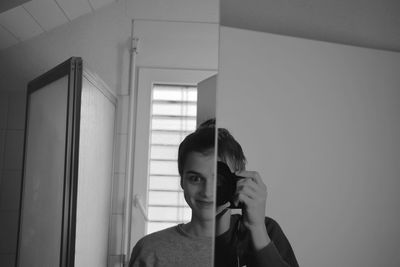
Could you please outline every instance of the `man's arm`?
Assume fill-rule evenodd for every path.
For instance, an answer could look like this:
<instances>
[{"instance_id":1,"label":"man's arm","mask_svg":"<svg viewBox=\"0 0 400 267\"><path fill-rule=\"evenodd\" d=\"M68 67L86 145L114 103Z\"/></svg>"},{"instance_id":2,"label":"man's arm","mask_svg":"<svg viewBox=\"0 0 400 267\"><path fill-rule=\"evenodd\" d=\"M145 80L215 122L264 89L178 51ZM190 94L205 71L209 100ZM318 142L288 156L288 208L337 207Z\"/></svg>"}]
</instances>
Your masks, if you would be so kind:
<instances>
[{"instance_id":1,"label":"man's arm","mask_svg":"<svg viewBox=\"0 0 400 267\"><path fill-rule=\"evenodd\" d=\"M278 223L272 219L267 217L265 220L265 226L270 237L271 241L268 245L258 250L254 249L253 253L250 253L249 258L249 267L263 266L284 267L299 267L298 263L292 248L289 242Z\"/></svg>"},{"instance_id":2,"label":"man's arm","mask_svg":"<svg viewBox=\"0 0 400 267\"><path fill-rule=\"evenodd\" d=\"M265 213L267 194L267 188L257 171L241 171L236 173L236 175L244 177L246 179L242 179L237 182L237 187L235 204L238 205L240 202L243 206L242 212L243 216L242 222L249 232L253 251L254 264L248 266L283 266L287 267L294 266L298 266L292 249L289 242L276 222L271 220L273 229L267 229L268 225L266 224Z\"/></svg>"}]
</instances>

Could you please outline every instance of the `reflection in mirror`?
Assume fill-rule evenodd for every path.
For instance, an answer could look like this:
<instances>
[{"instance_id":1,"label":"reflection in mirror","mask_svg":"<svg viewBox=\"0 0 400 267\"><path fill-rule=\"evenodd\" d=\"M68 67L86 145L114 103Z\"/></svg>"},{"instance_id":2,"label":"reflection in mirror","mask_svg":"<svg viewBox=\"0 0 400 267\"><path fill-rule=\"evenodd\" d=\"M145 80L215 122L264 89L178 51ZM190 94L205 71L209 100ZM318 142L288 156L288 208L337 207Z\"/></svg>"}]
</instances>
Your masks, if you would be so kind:
<instances>
[{"instance_id":1,"label":"reflection in mirror","mask_svg":"<svg viewBox=\"0 0 400 267\"><path fill-rule=\"evenodd\" d=\"M31 19L32 32L12 32L18 28L11 27L5 31L7 41L1 44L0 89L24 91L28 82L72 56L79 56L89 65L91 70L98 75L117 98L115 126L112 136L115 141L102 145L92 143L100 134L93 125L85 136L88 160L97 160L106 154L112 157L113 166L101 164L87 175L89 187L82 191L78 182L78 197L89 196L97 190L110 194L92 201L82 201L82 206L76 208L83 212L74 215L84 218L82 228L77 227L76 266L119 266L128 265L131 251L138 239L147 233L161 229L159 221L190 220L191 216L180 191L172 193L176 199L173 205L167 204L167 198L162 204L173 206L174 218L150 204L161 205L149 195L169 193L173 190L181 190L179 179L175 176L177 171L176 162L168 164L174 168L174 173L165 173L175 183L166 185L161 180L162 175L153 175L153 180L147 180L148 170L160 156L163 167L172 156L169 145L176 146L185 135L194 130L201 121L209 118L208 112L215 111L215 84L213 93L207 93L218 66L218 1L154 0L137 0L109 1L93 0L86 8L80 6L82 1L73 4L70 12L61 5L50 9L61 16L53 21L44 21L31 10L49 10L42 0L19 10ZM0 106L0 159L1 163L0 204L1 221L0 236L5 237L0 250L0 266L5 262L15 265L16 258L17 223L19 211L20 175L22 168L22 156L24 121L23 108L17 111L16 104L23 103L26 95L21 92L21 100L16 101L10 94L1 93ZM159 131L150 127L150 111L142 113L152 106L151 97L156 94L145 95L150 92L175 85L182 88L197 87L197 107L188 99L178 100L154 99L156 105L152 109L155 120L166 103L184 111L188 110L187 121L181 113L167 116L181 119L184 134L165 138L155 134L150 137L150 131ZM110 166L112 174L106 176L112 185L98 184L92 185L92 180L98 178L96 172ZM132 52L131 41L132 34L139 39L134 65L130 60ZM150 148L150 141L158 138L174 143ZM96 211L108 216L96 225L92 220ZM88 247L101 252L101 258L81 251ZM160 130L173 132L172 122L156 126L168 127ZM156 80L146 79L148 73L162 73ZM112 153L97 154L98 149L111 147ZM136 124L131 133L128 121L133 117ZM156 154L154 162L149 162L150 150ZM146 226L144 214L153 222ZM137 159L134 155L128 159L128 154L132 151L138 154ZM11 17L16 14L13 10L3 17ZM102 112L96 112L88 114L101 117ZM43 33L32 39L32 35L43 31ZM71 249L71 260L76 260ZM45 209L37 208L48 216ZM102 234L93 233L97 228ZM151 81L150 86L145 85L146 81ZM138 114L147 114L146 119ZM59 28L63 21L68 23ZM67 239L71 245L75 241ZM134 198L138 194L142 197Z\"/></svg>"},{"instance_id":2,"label":"reflection in mirror","mask_svg":"<svg viewBox=\"0 0 400 267\"><path fill-rule=\"evenodd\" d=\"M130 266L145 264L152 266L156 260L162 266L207 266L211 264L212 240L208 233L202 232L192 233L192 221L196 226L196 215L190 205L194 202L188 199L185 188L189 185L178 170L178 148L187 135L195 131L199 123L211 117L215 117L216 80L218 55L218 25L209 23L144 20L134 21L134 35L139 38L139 48L135 73L137 84L133 116L134 118L134 134L127 137L134 141L132 146L127 146L133 150L132 165L132 191L125 193L127 197L132 197L134 205L131 209L131 221L125 222L130 229L124 237L127 256L131 252ZM209 171L212 167L208 166L207 172L201 171L202 179L208 179L207 183L199 183L197 187L209 191L211 187L203 188L203 184L212 185ZM207 212L213 212L213 205L206 205ZM213 198L207 192L204 203ZM210 150L214 145L210 143L206 150ZM189 257L197 253L199 257ZM214 157L212 152L207 158ZM205 193L199 189L199 194ZM214 229L208 225L207 229ZM190 188L196 188L195 184ZM130 211L125 209L126 214Z\"/></svg>"},{"instance_id":3,"label":"reflection in mirror","mask_svg":"<svg viewBox=\"0 0 400 267\"><path fill-rule=\"evenodd\" d=\"M132 224L132 241L133 249L129 266L152 265L154 260L159 260L162 266L211 266L212 240L214 216L213 194L214 146L215 133L214 128L201 131L195 129L204 120L215 117L215 107L216 87L216 71L139 68L138 75L138 103L137 108L135 145L133 194L136 208L134 210Z\"/></svg>"},{"instance_id":4,"label":"reflection in mirror","mask_svg":"<svg viewBox=\"0 0 400 267\"><path fill-rule=\"evenodd\" d=\"M229 129L242 146L247 158L246 170L257 171L259 178L267 188L265 215L278 223L290 242L300 266L396 266L400 264L400 256L396 251L400 234L397 223L400 218L399 202L400 174L399 166L400 150L400 90L400 79L397 71L400 67L400 57L398 53L308 40L228 27L220 27L220 54L217 96L217 126ZM272 243L282 257L286 256L278 240ZM249 225L253 217L247 212L247 220L242 221L244 226ZM265 259L273 254L261 256L257 252L251 260L257 260L259 256ZM268 236L273 240L276 236L270 233L267 225ZM237 235L238 244L242 244L241 235ZM246 177L249 172L235 174Z\"/></svg>"}]
</instances>

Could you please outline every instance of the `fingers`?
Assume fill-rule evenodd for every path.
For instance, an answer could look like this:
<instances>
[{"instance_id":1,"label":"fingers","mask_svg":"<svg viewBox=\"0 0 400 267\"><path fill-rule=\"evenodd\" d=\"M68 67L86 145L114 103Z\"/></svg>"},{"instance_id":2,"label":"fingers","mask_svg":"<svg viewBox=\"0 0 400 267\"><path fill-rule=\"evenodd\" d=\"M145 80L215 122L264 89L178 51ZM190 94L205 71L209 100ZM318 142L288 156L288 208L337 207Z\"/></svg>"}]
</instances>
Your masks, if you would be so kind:
<instances>
[{"instance_id":1,"label":"fingers","mask_svg":"<svg viewBox=\"0 0 400 267\"><path fill-rule=\"evenodd\" d=\"M254 183L246 183L244 184L239 186L236 191L236 195L244 195L250 199L252 200L261 201L265 202L267 194L266 190L263 190L262 188L254 186Z\"/></svg>"},{"instance_id":2,"label":"fingers","mask_svg":"<svg viewBox=\"0 0 400 267\"><path fill-rule=\"evenodd\" d=\"M240 171L242 172L237 172L236 175L246 178L238 180L237 184L237 188L244 187L248 186L256 191L262 192L266 192L267 191L267 187L266 186L262 180L258 172L252 171Z\"/></svg>"},{"instance_id":3,"label":"fingers","mask_svg":"<svg viewBox=\"0 0 400 267\"><path fill-rule=\"evenodd\" d=\"M251 198L254 199L257 194L261 193L260 187L256 186L258 185L250 179L242 179L237 182L236 192L237 194L241 193L245 194Z\"/></svg>"},{"instance_id":4,"label":"fingers","mask_svg":"<svg viewBox=\"0 0 400 267\"><path fill-rule=\"evenodd\" d=\"M237 182L236 197L235 201L237 206L238 202L243 202L246 206L252 204L248 202L251 201L255 203L265 203L267 195L267 192L265 184L261 181L261 183L257 183L252 179L248 177L240 180ZM252 176L255 173L251 173Z\"/></svg>"},{"instance_id":5,"label":"fingers","mask_svg":"<svg viewBox=\"0 0 400 267\"><path fill-rule=\"evenodd\" d=\"M234 173L239 176L244 177L244 179L239 179L236 184L236 191L234 204L238 207L240 202L243 206L242 210L243 218L244 225L249 228L257 227L264 224L266 203L267 193L267 188L260 176L258 172L252 171L242 171Z\"/></svg>"},{"instance_id":6,"label":"fingers","mask_svg":"<svg viewBox=\"0 0 400 267\"><path fill-rule=\"evenodd\" d=\"M249 178L255 182L257 184L266 188L265 184L264 183L261 178L261 177L258 172L254 171L250 171L245 170L241 171L238 171L234 173L238 176Z\"/></svg>"},{"instance_id":7,"label":"fingers","mask_svg":"<svg viewBox=\"0 0 400 267\"><path fill-rule=\"evenodd\" d=\"M258 207L262 207L262 210L266 209L265 208L265 198L261 196L248 191L246 189L236 194L236 198L234 202L235 205L238 206L240 202L241 203L245 206L248 211L252 210L257 211Z\"/></svg>"},{"instance_id":8,"label":"fingers","mask_svg":"<svg viewBox=\"0 0 400 267\"><path fill-rule=\"evenodd\" d=\"M240 193L236 195L236 198L234 202L235 206L237 206L240 204L238 203L242 203L248 208L250 206L253 201L250 197L245 194L241 193Z\"/></svg>"}]
</instances>

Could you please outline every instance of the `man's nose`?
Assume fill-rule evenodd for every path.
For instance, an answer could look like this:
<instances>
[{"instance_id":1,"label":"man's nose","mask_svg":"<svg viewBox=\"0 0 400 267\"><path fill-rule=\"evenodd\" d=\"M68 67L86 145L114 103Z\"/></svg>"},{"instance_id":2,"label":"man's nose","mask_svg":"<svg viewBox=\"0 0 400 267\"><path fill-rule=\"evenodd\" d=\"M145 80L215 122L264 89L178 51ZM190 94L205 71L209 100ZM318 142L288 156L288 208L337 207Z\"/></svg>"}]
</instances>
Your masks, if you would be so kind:
<instances>
[{"instance_id":1,"label":"man's nose","mask_svg":"<svg viewBox=\"0 0 400 267\"><path fill-rule=\"evenodd\" d=\"M206 182L205 181L202 192L204 196L208 198L212 198L214 195L214 184L213 180L211 180Z\"/></svg>"}]
</instances>

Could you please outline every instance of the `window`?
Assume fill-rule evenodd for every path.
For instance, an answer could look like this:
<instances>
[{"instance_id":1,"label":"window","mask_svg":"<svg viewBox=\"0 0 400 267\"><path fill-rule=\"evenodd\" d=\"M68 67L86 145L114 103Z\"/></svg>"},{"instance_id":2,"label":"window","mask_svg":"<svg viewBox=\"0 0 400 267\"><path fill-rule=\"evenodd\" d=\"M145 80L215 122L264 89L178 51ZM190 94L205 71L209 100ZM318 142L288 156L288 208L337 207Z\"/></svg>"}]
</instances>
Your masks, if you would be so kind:
<instances>
[{"instance_id":1,"label":"window","mask_svg":"<svg viewBox=\"0 0 400 267\"><path fill-rule=\"evenodd\" d=\"M217 71L207 70L167 69L140 67L138 71L137 98L136 108L135 131L132 184L132 193L133 201L130 242L132 246L146 234L190 220L191 212L184 199L180 186L180 179L177 166L177 151L180 143L186 135L195 130L197 123L212 115L209 115L210 111L215 110L215 86L204 86L211 77L215 77ZM211 93L210 87L214 88Z\"/></svg>"},{"instance_id":2,"label":"window","mask_svg":"<svg viewBox=\"0 0 400 267\"><path fill-rule=\"evenodd\" d=\"M146 234L151 233L180 223L189 222L191 215L191 211L184 199L183 192L180 186L180 178L177 166L177 157L179 144L187 135L196 129L197 97L197 86L188 85L153 84L152 90L151 103L149 154L149 164L147 193L148 195L148 216L149 220L146 224Z\"/></svg>"}]
</instances>

